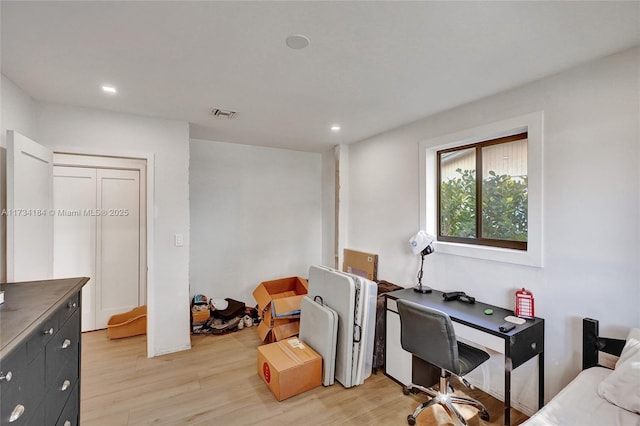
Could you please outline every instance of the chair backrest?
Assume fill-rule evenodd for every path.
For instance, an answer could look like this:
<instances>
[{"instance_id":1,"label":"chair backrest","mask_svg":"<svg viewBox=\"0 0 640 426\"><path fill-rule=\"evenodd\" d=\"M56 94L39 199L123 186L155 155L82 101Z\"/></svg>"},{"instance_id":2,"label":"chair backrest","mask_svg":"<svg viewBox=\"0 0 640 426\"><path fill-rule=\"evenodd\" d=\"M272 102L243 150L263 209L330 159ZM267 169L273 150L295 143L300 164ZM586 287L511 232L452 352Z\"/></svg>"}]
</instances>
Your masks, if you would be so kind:
<instances>
[{"instance_id":1,"label":"chair backrest","mask_svg":"<svg viewBox=\"0 0 640 426\"><path fill-rule=\"evenodd\" d=\"M403 349L439 368L442 368L455 374L459 374L460 370L457 341L452 322L448 314L407 300L398 299L397 304L401 322L401 344Z\"/></svg>"}]
</instances>

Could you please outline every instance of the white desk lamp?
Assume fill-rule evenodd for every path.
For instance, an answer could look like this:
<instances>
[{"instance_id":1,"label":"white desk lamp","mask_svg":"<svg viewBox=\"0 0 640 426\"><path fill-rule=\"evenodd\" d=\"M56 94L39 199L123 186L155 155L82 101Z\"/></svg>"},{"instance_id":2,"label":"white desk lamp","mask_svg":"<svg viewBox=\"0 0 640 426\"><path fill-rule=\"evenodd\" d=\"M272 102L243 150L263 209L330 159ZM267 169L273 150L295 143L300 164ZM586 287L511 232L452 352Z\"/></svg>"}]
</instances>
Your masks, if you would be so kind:
<instances>
[{"instance_id":1,"label":"white desk lamp","mask_svg":"<svg viewBox=\"0 0 640 426\"><path fill-rule=\"evenodd\" d=\"M423 230L421 230L413 236L409 242L412 250L414 254L421 253L421 265L417 276L418 280L418 285L414 287L414 291L425 294L426 293L432 293L432 288L422 285L424 259L426 255L433 253L434 249L432 245L435 240L434 236L428 234Z\"/></svg>"}]
</instances>

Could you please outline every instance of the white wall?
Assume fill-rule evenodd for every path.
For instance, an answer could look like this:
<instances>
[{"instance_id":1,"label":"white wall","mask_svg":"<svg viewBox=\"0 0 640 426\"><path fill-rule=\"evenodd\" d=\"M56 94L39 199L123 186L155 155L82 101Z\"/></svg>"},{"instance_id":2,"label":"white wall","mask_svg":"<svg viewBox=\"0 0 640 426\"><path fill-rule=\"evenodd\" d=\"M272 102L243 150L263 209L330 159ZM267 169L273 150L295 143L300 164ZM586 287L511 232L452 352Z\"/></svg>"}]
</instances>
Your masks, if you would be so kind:
<instances>
[{"instance_id":1,"label":"white wall","mask_svg":"<svg viewBox=\"0 0 640 426\"><path fill-rule=\"evenodd\" d=\"M17 86L2 74L0 74L0 185L0 211L6 208L6 134L7 130L14 130L36 141L38 136L35 118L35 101L25 93ZM0 215L0 282L6 282L6 216Z\"/></svg>"},{"instance_id":2,"label":"white wall","mask_svg":"<svg viewBox=\"0 0 640 426\"><path fill-rule=\"evenodd\" d=\"M149 265L150 277L148 284L148 354L152 356L190 348L188 271L189 263L189 131L187 122L165 120L89 109L38 103L36 109L39 134L37 141L58 151L129 156L153 154L155 174L154 206L149 206L153 211L152 246L153 256ZM185 236L184 247L174 247L174 236L178 232Z\"/></svg>"},{"instance_id":3,"label":"white wall","mask_svg":"<svg viewBox=\"0 0 640 426\"><path fill-rule=\"evenodd\" d=\"M190 280L191 294L203 294L208 297L223 298L228 297L245 302L249 307L256 304L251 292L262 281L291 276L307 277L309 265L322 262L322 185L321 154L199 140L192 140L190 169L191 231L191 257Z\"/></svg>"},{"instance_id":4,"label":"white wall","mask_svg":"<svg viewBox=\"0 0 640 426\"><path fill-rule=\"evenodd\" d=\"M624 338L629 327L640 327L640 274L639 270L640 242L640 177L639 173L640 145L640 49L636 48L566 71L562 73L419 121L349 146L350 200L348 246L380 254L378 277L407 287L415 285L420 256L412 256L407 240L419 229L419 142L443 135L536 111L544 111L543 268L533 268L435 253L425 259L425 283L441 290L462 290L488 303L513 308L514 291L521 286L530 289L535 297L537 315L545 319L545 400L550 399L580 371L581 353L581 318L587 316L601 320L601 331L614 337ZM530 412L536 409L535 361L513 372L515 404ZM503 392L501 362L493 360L489 370L480 379L494 394Z\"/></svg>"}]
</instances>

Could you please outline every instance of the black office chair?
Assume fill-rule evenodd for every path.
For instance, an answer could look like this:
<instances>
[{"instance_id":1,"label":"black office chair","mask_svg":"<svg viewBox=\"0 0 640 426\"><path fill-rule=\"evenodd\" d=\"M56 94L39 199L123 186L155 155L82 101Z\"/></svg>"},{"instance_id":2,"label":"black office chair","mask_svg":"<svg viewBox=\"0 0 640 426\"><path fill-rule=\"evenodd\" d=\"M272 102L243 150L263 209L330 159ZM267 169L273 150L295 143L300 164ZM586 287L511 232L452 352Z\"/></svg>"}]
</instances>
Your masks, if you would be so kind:
<instances>
[{"instance_id":1,"label":"black office chair","mask_svg":"<svg viewBox=\"0 0 640 426\"><path fill-rule=\"evenodd\" d=\"M455 415L462 425L467 425L466 420L452 404L466 404L479 408L481 420L489 420L489 415L483 404L473 399L451 395L452 389L449 381L451 374L462 376L470 372L490 358L489 354L484 351L457 341L451 318L446 313L406 300L397 300L401 323L401 344L404 350L441 369L438 391L414 383L404 388L404 393L408 394L416 389L424 392L433 398L418 406L413 413L407 416L408 425L415 425L417 416L425 409L435 404L441 404L451 414ZM463 379L464 385L470 385Z\"/></svg>"}]
</instances>

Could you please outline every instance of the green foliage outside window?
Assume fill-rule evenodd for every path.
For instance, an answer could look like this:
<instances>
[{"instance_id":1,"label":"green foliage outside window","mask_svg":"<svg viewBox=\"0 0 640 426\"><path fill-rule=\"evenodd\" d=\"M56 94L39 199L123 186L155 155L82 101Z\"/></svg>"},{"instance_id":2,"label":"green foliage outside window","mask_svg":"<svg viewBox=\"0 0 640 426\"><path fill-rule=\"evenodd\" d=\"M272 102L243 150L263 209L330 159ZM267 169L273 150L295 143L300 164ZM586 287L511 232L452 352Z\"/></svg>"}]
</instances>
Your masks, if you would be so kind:
<instances>
[{"instance_id":1,"label":"green foliage outside window","mask_svg":"<svg viewBox=\"0 0 640 426\"><path fill-rule=\"evenodd\" d=\"M440 204L441 211L440 223L442 235L463 238L474 238L476 234L476 187L475 170L462 170L459 168L455 171L460 174L460 177L453 178L441 183Z\"/></svg>"},{"instance_id":2,"label":"green foliage outside window","mask_svg":"<svg viewBox=\"0 0 640 426\"><path fill-rule=\"evenodd\" d=\"M528 225L528 206L527 177L516 179L508 175L499 175L490 170L488 177L482 180L482 220L483 234L481 238L526 242ZM466 170L456 169L459 176L441 183L440 205L441 209L441 235L464 238L476 238L476 175L475 170Z\"/></svg>"}]
</instances>

